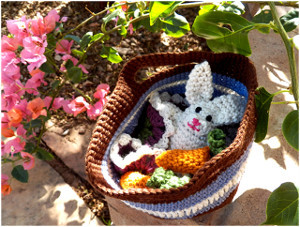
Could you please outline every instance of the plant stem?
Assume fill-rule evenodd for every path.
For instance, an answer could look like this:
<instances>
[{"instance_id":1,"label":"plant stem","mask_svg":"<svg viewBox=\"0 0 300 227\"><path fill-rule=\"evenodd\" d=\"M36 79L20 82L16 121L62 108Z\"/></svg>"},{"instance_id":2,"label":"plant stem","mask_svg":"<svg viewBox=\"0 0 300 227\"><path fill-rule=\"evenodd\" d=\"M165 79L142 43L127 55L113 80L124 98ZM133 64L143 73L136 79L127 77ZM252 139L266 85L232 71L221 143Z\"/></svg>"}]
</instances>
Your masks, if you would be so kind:
<instances>
[{"instance_id":1,"label":"plant stem","mask_svg":"<svg viewBox=\"0 0 300 227\"><path fill-rule=\"evenodd\" d=\"M296 101L283 101L279 102L271 102L271 104L288 104L299 103Z\"/></svg>"},{"instance_id":2,"label":"plant stem","mask_svg":"<svg viewBox=\"0 0 300 227\"><path fill-rule=\"evenodd\" d=\"M296 102L297 109L299 109L298 98L299 100L299 96L298 89L299 91L298 85L297 72L295 56L293 45L291 40L288 36L283 26L280 21L274 2L270 2L267 4L269 4L274 21L274 22L278 29L278 31L284 43L286 48L289 61L291 78L292 84L292 91L294 98Z\"/></svg>"},{"instance_id":3,"label":"plant stem","mask_svg":"<svg viewBox=\"0 0 300 227\"><path fill-rule=\"evenodd\" d=\"M93 15L85 20L86 21L81 22L79 25L63 34L63 37L69 34L74 32L74 31L78 29L84 25L92 19L97 16L99 16L106 13L108 10L119 7L120 6L124 6L122 5L137 3L135 2L129 2L131 3L124 2L126 3L121 3L117 5L116 5L106 8L102 11Z\"/></svg>"}]
</instances>

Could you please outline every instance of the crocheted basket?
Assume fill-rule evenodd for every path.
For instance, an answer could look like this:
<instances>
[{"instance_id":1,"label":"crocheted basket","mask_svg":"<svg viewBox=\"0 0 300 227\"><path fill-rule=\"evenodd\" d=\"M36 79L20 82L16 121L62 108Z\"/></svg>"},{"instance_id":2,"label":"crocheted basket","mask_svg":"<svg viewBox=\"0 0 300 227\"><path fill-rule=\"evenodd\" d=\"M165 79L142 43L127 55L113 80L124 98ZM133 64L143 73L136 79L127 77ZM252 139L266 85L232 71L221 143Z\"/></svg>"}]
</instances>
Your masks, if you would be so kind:
<instances>
[{"instance_id":1,"label":"crocheted basket","mask_svg":"<svg viewBox=\"0 0 300 227\"><path fill-rule=\"evenodd\" d=\"M207 52L196 51L183 53L162 53L139 56L129 61L124 67L120 74L117 84L96 125L86 155L86 170L90 183L98 192L121 200L131 207L161 218L170 219L179 219L188 218L212 211L230 203L237 190L253 139L256 125L256 112L254 95L257 84L255 67L249 59L240 55L229 53L216 54ZM213 73L213 83L219 86L227 88L245 96L248 101L243 117L234 140L227 148L204 164L193 176L189 183L179 188L163 189L129 189L123 190L119 185L109 157L109 152L112 144L121 133L129 133L133 131L137 123L137 119L142 111L143 105L153 91L163 91L176 92L184 89L183 82L187 80L189 72L193 69L195 63L200 63L207 60ZM136 72L140 69L147 67L167 66L168 65L176 66L157 73L145 81L139 83L135 79Z\"/></svg>"}]
</instances>

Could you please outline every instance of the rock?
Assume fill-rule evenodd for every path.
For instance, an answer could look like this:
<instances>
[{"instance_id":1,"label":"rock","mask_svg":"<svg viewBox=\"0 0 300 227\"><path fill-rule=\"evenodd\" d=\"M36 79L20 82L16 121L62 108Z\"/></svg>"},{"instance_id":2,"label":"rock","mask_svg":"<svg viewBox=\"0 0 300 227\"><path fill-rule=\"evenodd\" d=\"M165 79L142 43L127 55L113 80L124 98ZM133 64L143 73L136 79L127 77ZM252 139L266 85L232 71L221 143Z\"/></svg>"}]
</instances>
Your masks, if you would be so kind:
<instances>
[{"instance_id":1,"label":"rock","mask_svg":"<svg viewBox=\"0 0 300 227\"><path fill-rule=\"evenodd\" d=\"M122 45L120 46L126 48L129 47L129 45L126 41L122 40L120 44Z\"/></svg>"},{"instance_id":2,"label":"rock","mask_svg":"<svg viewBox=\"0 0 300 227\"><path fill-rule=\"evenodd\" d=\"M112 71L112 66L109 64L107 64L107 70L108 72L112 72L113 70Z\"/></svg>"},{"instance_id":3,"label":"rock","mask_svg":"<svg viewBox=\"0 0 300 227\"><path fill-rule=\"evenodd\" d=\"M127 55L128 53L131 49L130 48L116 47L115 48L118 52L120 55ZM127 45L128 47L128 44Z\"/></svg>"},{"instance_id":4,"label":"rock","mask_svg":"<svg viewBox=\"0 0 300 227\"><path fill-rule=\"evenodd\" d=\"M86 126L84 125L80 125L78 128L78 132L81 136L82 135L86 133Z\"/></svg>"}]
</instances>

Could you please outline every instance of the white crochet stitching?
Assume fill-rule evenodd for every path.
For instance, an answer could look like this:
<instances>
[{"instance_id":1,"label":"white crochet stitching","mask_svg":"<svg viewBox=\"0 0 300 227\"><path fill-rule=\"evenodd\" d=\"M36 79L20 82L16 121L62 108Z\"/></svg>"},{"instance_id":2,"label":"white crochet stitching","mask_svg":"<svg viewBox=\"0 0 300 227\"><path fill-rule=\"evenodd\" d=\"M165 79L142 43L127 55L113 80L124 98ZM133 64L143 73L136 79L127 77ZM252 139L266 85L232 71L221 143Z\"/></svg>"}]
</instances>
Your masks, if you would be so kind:
<instances>
[{"instance_id":1,"label":"white crochet stitching","mask_svg":"<svg viewBox=\"0 0 300 227\"><path fill-rule=\"evenodd\" d=\"M189 78L186 84L186 99L190 105L185 111L181 111L177 106L168 101L171 99L177 101L178 101L178 96L174 97L168 97L165 93L159 94L158 92L154 92L150 97L149 101L153 107L157 110L164 120L166 130L160 141L153 146L155 147L165 149L194 149L208 145L206 137L209 131L218 126L231 124L240 122L244 112L246 104L246 101L244 97L237 94L231 94L223 95L212 100L213 94L213 90L212 75L210 67L207 61L203 62L203 63L196 65L189 75Z\"/></svg>"}]
</instances>

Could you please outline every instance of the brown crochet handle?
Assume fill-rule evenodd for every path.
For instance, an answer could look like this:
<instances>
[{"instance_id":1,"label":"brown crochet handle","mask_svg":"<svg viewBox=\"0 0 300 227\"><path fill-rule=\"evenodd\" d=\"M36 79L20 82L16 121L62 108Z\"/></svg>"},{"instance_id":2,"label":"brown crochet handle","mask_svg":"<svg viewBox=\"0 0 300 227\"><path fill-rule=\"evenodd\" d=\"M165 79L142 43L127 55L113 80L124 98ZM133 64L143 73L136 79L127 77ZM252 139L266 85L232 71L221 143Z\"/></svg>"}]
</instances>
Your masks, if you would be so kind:
<instances>
[{"instance_id":1,"label":"brown crochet handle","mask_svg":"<svg viewBox=\"0 0 300 227\"><path fill-rule=\"evenodd\" d=\"M135 78L136 72L140 69L147 67L154 67L172 65L180 65L189 63L198 62L198 63L202 61L207 57L209 53L208 52L192 51L194 52L176 53L169 53L151 54L140 56L138 56L130 60L123 68L120 74L120 78L121 77L132 80L132 81L136 81Z\"/></svg>"}]
</instances>

